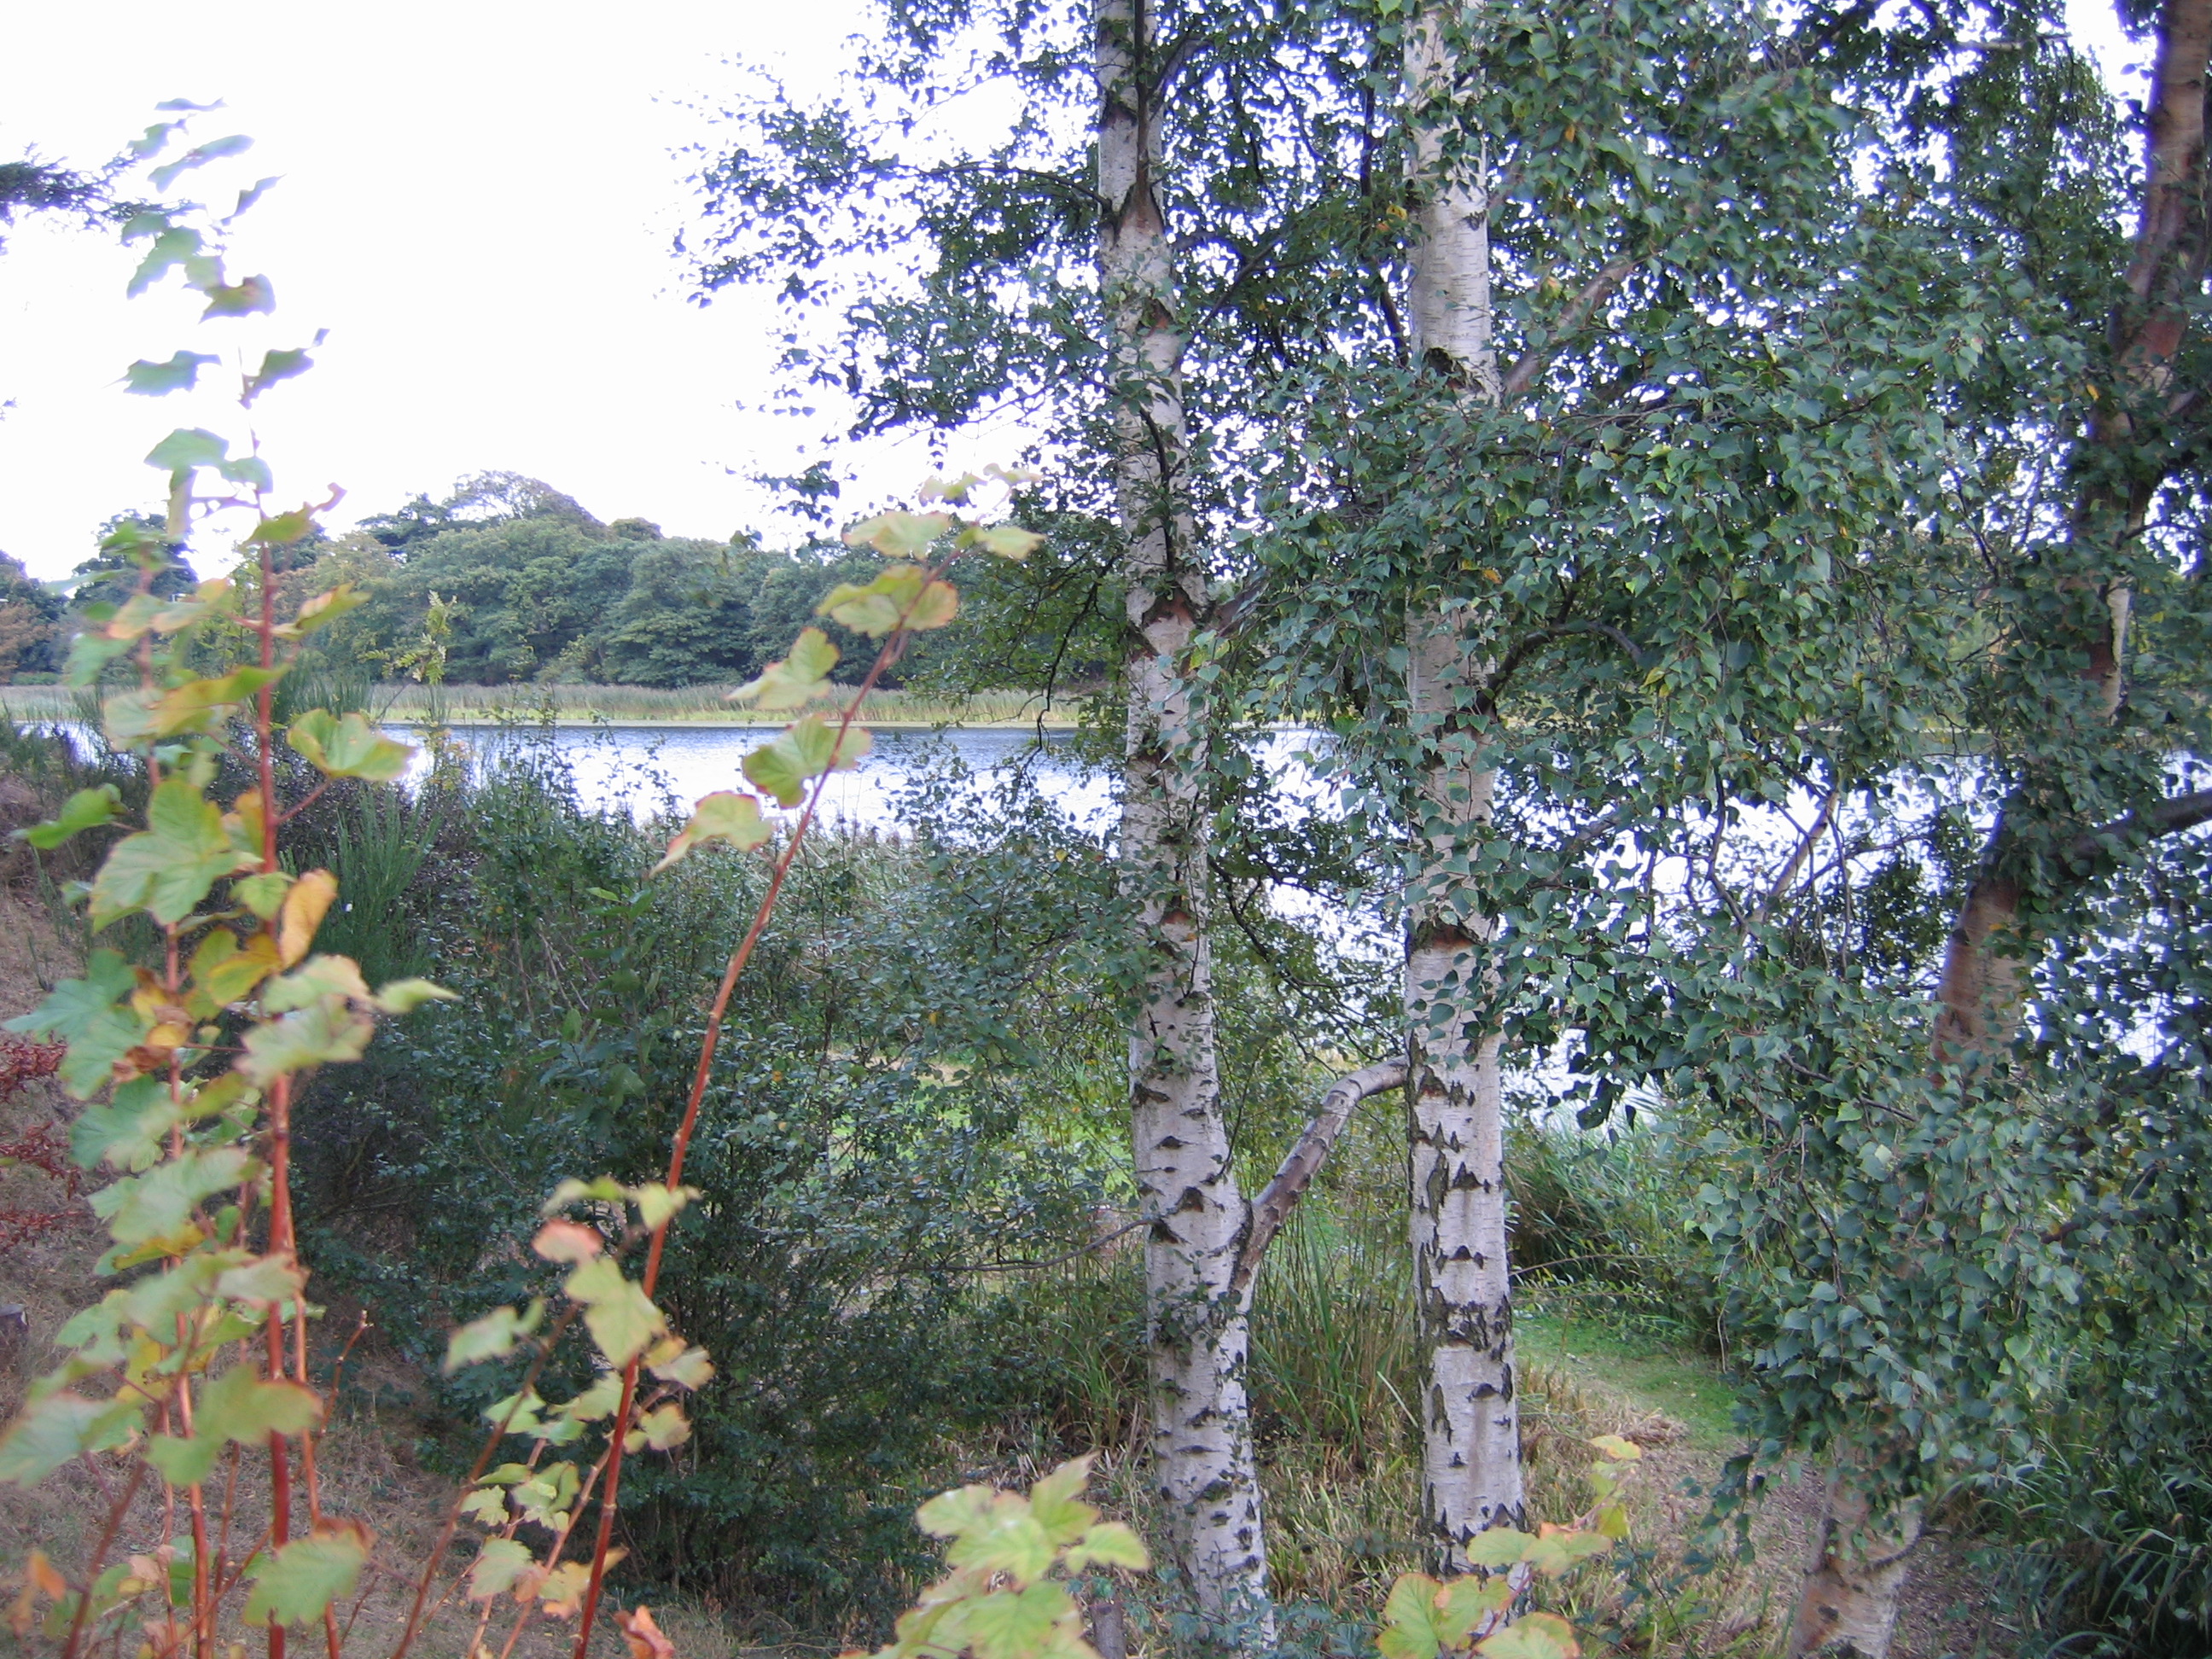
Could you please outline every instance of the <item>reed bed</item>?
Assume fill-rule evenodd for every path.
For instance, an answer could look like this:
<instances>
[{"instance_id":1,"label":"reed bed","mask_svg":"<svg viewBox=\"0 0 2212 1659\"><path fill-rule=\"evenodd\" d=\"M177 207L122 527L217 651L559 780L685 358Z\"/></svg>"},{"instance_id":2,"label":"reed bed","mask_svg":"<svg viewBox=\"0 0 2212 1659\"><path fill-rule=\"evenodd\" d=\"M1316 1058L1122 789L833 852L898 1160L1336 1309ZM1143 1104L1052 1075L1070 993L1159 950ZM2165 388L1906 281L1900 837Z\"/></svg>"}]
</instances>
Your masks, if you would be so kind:
<instances>
[{"instance_id":1,"label":"reed bed","mask_svg":"<svg viewBox=\"0 0 2212 1659\"><path fill-rule=\"evenodd\" d=\"M413 684L363 685L365 706L382 719L408 723L486 724L516 719L580 723L755 726L781 723L786 714L763 715L727 701L728 685L701 685L680 688L584 684L449 685L433 689ZM1079 708L1066 702L1047 707L1042 698L1018 691L987 691L963 697L891 689L871 693L861 713L864 723L885 726L1034 726L1062 729L1075 725ZM70 720L82 717L78 693L57 684L0 686L0 704L14 720ZM818 712L842 709L844 691L820 704Z\"/></svg>"}]
</instances>

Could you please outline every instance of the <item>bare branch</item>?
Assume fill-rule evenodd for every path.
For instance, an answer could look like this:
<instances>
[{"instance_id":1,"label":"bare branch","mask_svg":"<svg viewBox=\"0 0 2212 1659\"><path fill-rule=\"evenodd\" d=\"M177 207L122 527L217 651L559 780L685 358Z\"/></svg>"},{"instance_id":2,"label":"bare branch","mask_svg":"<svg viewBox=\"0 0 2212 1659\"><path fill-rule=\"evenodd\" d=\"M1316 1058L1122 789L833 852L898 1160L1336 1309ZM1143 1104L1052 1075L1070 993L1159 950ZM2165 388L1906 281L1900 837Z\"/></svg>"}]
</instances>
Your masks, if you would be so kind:
<instances>
[{"instance_id":1,"label":"bare branch","mask_svg":"<svg viewBox=\"0 0 2212 1659\"><path fill-rule=\"evenodd\" d=\"M1248 1231L1229 1285L1229 1295L1240 1297L1251 1282L1267 1249L1334 1148L1361 1100L1403 1085L1407 1072L1405 1060L1393 1058L1365 1067L1338 1079L1326 1092L1309 1125L1253 1205Z\"/></svg>"}]
</instances>

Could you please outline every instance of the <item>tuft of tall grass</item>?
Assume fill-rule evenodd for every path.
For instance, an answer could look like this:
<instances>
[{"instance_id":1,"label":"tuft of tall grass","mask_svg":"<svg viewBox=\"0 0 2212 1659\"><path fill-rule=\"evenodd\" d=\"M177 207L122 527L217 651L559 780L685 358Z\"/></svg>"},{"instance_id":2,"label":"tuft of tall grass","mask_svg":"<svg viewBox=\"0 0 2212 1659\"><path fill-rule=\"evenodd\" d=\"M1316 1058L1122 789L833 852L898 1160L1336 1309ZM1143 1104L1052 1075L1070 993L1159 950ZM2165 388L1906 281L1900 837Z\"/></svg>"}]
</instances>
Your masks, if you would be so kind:
<instances>
[{"instance_id":1,"label":"tuft of tall grass","mask_svg":"<svg viewBox=\"0 0 2212 1659\"><path fill-rule=\"evenodd\" d=\"M703 685L679 688L550 684L489 686L449 684L432 689L413 684L378 686L375 703L387 719L463 723L520 715L563 721L752 725L763 717L728 700L729 685ZM860 715L865 724L1030 726L1042 718L1049 727L1073 724L1069 710L1045 708L1041 698L1018 691L981 692L961 698L896 689L871 692ZM804 712L828 713L841 709L850 693L841 687L836 696L821 700Z\"/></svg>"}]
</instances>

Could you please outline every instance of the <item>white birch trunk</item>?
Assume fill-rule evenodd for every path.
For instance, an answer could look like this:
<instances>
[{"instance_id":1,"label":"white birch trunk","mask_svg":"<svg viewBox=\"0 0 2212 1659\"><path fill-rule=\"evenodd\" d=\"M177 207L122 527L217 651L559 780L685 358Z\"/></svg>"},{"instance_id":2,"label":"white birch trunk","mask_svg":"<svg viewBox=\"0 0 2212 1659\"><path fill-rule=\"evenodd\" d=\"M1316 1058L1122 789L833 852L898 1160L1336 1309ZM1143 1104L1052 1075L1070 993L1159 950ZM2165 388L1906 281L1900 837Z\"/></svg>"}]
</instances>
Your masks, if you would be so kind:
<instances>
[{"instance_id":1,"label":"white birch trunk","mask_svg":"<svg viewBox=\"0 0 2212 1659\"><path fill-rule=\"evenodd\" d=\"M1408 612L1408 697L1414 732L1424 750L1411 841L1421 862L1408 884L1405 996L1408 1046L1411 1239L1419 1324L1428 1363L1422 1409L1424 1519L1444 1567L1465 1571L1467 1540L1486 1528L1521 1524L1523 1500L1509 1277L1498 1037L1480 1014L1492 982L1481 960L1495 924L1470 909L1453 860L1468 852L1490 817L1496 774L1478 769L1464 715L1483 672L1464 639L1464 614L1424 593ZM1448 34L1464 11L1431 6L1409 35L1405 55L1417 235L1409 257L1407 311L1415 363L1448 380L1465 398L1493 403L1498 398L1485 181L1451 115L1455 54Z\"/></svg>"},{"instance_id":2,"label":"white birch trunk","mask_svg":"<svg viewBox=\"0 0 2212 1659\"><path fill-rule=\"evenodd\" d=\"M1112 331L1117 502L1126 545L1127 720L1120 842L1124 890L1136 902L1146 981L1129 1045L1133 1150L1142 1213L1154 1218L1145 1247L1154 1479L1176 1530L1180 1562L1206 1612L1243 1625L1256 1645L1273 1640L1266 1599L1266 1560L1246 1382L1249 1290L1236 1273L1249 1212L1236 1182L1219 1097L1212 994L1203 783L1207 755L1203 710L1187 671L1187 649L1204 616L1208 595L1188 503L1187 442L1180 364L1185 341L1158 191L1159 138L1147 61L1153 57L1152 22L1146 0L1097 0L1101 283Z\"/></svg>"},{"instance_id":3,"label":"white birch trunk","mask_svg":"<svg viewBox=\"0 0 2212 1659\"><path fill-rule=\"evenodd\" d=\"M1787 1650L1789 1659L1887 1659L1912 1553L1922 1534L1921 1510L1917 1501L1905 1502L1877 1523L1864 1494L1840 1468L1832 1475Z\"/></svg>"}]
</instances>

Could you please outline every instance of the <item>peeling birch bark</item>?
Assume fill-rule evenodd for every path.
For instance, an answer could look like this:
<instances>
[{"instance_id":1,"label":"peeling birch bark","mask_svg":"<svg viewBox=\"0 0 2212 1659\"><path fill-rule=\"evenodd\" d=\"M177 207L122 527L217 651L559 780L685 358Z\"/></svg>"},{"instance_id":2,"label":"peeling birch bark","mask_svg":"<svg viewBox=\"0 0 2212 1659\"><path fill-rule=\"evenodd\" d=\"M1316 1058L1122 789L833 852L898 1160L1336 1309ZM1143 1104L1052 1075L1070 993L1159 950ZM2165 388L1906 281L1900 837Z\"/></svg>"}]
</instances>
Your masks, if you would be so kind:
<instances>
[{"instance_id":1,"label":"peeling birch bark","mask_svg":"<svg viewBox=\"0 0 2212 1659\"><path fill-rule=\"evenodd\" d=\"M1863 1493L1840 1470L1832 1476L1800 1602L1793 1621L1787 1659L1887 1659L1911 1555L1923 1535L1921 1511L1917 1503L1903 1504L1876 1523Z\"/></svg>"},{"instance_id":2,"label":"peeling birch bark","mask_svg":"<svg viewBox=\"0 0 2212 1659\"><path fill-rule=\"evenodd\" d=\"M1207 731L1198 690L1186 672L1188 650L1206 613L1208 590L1188 501L1188 445L1181 368L1185 337L1158 186L1160 157L1154 17L1146 0L1095 0L1101 287L1111 330L1115 482L1127 586L1126 675L1128 700L1120 848L1124 891L1133 902L1145 979L1128 1048L1133 1152L1142 1214L1150 1218L1145 1246L1153 1479L1175 1528L1180 1560L1205 1611L1272 1642L1260 1497L1247 1396L1248 1290L1235 1281L1249 1214L1235 1178L1219 1097L1211 970L1204 792Z\"/></svg>"},{"instance_id":3,"label":"peeling birch bark","mask_svg":"<svg viewBox=\"0 0 2212 1659\"><path fill-rule=\"evenodd\" d=\"M1471 659L1461 616L1424 594L1408 613L1408 701L1414 736L1424 748L1410 838L1421 861L1408 883L1405 999L1408 1049L1410 1232L1419 1328L1428 1364L1422 1402L1424 1522L1445 1568L1465 1571L1467 1540L1489 1527L1520 1525L1524 1511L1508 1262L1498 1034L1484 1029L1492 981L1481 962L1495 923L1469 911L1455 862L1466 855L1490 819L1496 774L1477 769L1468 720L1486 668ZM1451 114L1456 62L1450 33L1468 14L1457 7L1429 6L1409 33L1403 58L1411 135L1408 161L1416 222L1405 303L1413 360L1469 399L1495 404L1498 398L1486 182Z\"/></svg>"}]
</instances>

